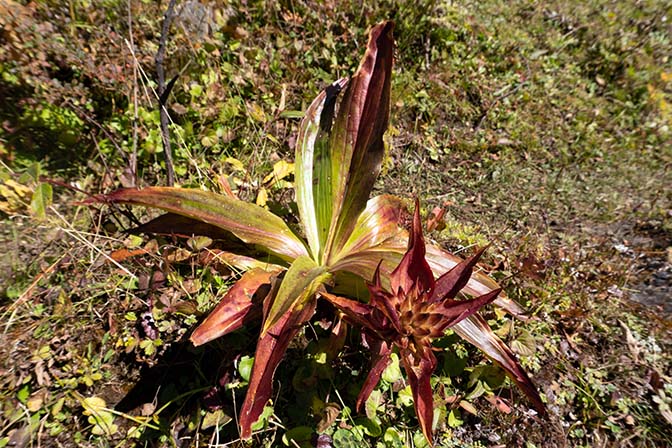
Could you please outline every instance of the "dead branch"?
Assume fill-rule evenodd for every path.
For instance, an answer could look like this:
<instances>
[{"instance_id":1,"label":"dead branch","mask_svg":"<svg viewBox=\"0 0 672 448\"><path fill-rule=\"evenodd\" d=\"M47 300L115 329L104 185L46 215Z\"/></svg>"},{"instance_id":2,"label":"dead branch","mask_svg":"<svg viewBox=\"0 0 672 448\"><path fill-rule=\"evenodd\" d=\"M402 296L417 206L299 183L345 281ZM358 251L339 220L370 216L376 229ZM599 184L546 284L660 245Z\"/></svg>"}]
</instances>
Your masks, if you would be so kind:
<instances>
[{"instance_id":1,"label":"dead branch","mask_svg":"<svg viewBox=\"0 0 672 448\"><path fill-rule=\"evenodd\" d=\"M173 17L176 0L170 0L166 11L164 17L159 45L155 60L158 82L158 90L160 113L160 122L162 139L167 172L167 185L173 186L175 178L169 129L169 119L166 107L167 98L174 81L167 86L165 80L165 73L163 64L166 50L166 44L171 24Z\"/></svg>"}]
</instances>

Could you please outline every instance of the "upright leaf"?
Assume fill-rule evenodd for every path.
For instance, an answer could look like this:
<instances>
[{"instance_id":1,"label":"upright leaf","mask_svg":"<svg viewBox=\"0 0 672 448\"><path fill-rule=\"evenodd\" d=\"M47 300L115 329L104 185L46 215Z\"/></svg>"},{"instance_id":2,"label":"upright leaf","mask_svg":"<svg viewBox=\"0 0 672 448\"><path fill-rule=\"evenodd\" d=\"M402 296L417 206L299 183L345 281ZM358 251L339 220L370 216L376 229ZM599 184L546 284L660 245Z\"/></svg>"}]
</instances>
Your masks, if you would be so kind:
<instances>
[{"instance_id":1,"label":"upright leaf","mask_svg":"<svg viewBox=\"0 0 672 448\"><path fill-rule=\"evenodd\" d=\"M422 225L420 215L420 204L416 197L413 219L412 230L409 236L408 243L408 250L404 255L399 265L392 273L390 277L391 288L392 294L399 294L401 290L408 295L413 287L423 293L434 287L434 280L433 273L425 258L426 249L422 232Z\"/></svg>"},{"instance_id":2,"label":"upright leaf","mask_svg":"<svg viewBox=\"0 0 672 448\"><path fill-rule=\"evenodd\" d=\"M47 207L51 204L53 194L51 185L47 183L39 183L33 193L31 201L31 206L33 213L38 217L43 219L46 215L46 211Z\"/></svg>"},{"instance_id":3,"label":"upright leaf","mask_svg":"<svg viewBox=\"0 0 672 448\"><path fill-rule=\"evenodd\" d=\"M140 190L134 189L121 189L106 195L98 195L83 202L85 203L104 202L125 203L152 207L203 221L231 232L246 243L258 245L288 262L308 252L303 243L279 217L256 205L214 193L200 190L166 187L151 187Z\"/></svg>"},{"instance_id":4,"label":"upright leaf","mask_svg":"<svg viewBox=\"0 0 672 448\"><path fill-rule=\"evenodd\" d=\"M296 198L302 224L314 259L321 261L325 243L331 221L333 204L331 194L331 156L329 148L329 139L334 117L337 99L343 88L347 83L347 79L343 78L335 82L320 93L308 108L300 125L297 140L295 160L296 166L295 174Z\"/></svg>"},{"instance_id":5,"label":"upright leaf","mask_svg":"<svg viewBox=\"0 0 672 448\"><path fill-rule=\"evenodd\" d=\"M394 24L388 21L375 26L370 33L366 52L356 73L349 82L339 103L329 141L331 171L330 176L330 194L324 194L333 200L331 222L325 250L325 261L329 264L331 252L338 253L349 237L360 213L364 210L374 183L379 173L384 153L383 135L388 126L390 94L390 84L393 60L394 41L392 35Z\"/></svg>"}]
</instances>

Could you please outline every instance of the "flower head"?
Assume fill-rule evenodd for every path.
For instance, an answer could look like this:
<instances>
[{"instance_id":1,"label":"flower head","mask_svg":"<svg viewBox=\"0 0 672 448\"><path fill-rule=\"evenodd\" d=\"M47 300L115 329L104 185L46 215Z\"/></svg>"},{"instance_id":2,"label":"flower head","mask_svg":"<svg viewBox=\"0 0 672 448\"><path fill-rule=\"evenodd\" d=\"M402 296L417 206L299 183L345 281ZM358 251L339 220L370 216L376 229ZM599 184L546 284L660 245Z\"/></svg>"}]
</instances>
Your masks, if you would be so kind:
<instances>
[{"instance_id":1,"label":"flower head","mask_svg":"<svg viewBox=\"0 0 672 448\"><path fill-rule=\"evenodd\" d=\"M433 400L430 379L437 363L432 347L433 339L443 336L445 329L457 323L476 312L479 308L495 299L502 289L497 289L471 300L456 300L457 293L467 284L475 264L482 254L481 250L435 280L431 269L425 258L425 248L419 211L419 204L416 199L415 212L407 250L400 263L390 276L390 292L381 285L380 269L376 270L372 283L368 285L371 299L367 304L326 293L322 295L343 312L348 321L363 328L365 335L374 353L373 365L356 402L359 410L378 382L382 373L389 362L389 356L393 348L397 347L413 393L415 410L422 430L428 441L432 441Z\"/></svg>"}]
</instances>

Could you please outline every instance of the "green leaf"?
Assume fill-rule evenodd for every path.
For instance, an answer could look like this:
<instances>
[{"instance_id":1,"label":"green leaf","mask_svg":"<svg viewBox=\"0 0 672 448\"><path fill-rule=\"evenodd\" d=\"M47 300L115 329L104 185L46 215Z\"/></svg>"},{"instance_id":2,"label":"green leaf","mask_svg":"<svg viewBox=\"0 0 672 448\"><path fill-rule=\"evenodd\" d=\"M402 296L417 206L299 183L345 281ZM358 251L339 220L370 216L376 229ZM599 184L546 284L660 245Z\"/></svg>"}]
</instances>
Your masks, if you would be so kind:
<instances>
[{"instance_id":1,"label":"green leaf","mask_svg":"<svg viewBox=\"0 0 672 448\"><path fill-rule=\"evenodd\" d=\"M383 436L383 440L386 446L392 448L404 448L404 441L398 431L394 427L390 427L386 429L386 430Z\"/></svg>"},{"instance_id":2,"label":"green leaf","mask_svg":"<svg viewBox=\"0 0 672 448\"><path fill-rule=\"evenodd\" d=\"M279 181L294 173L295 165L284 160L280 160L274 164L272 172L265 176L262 182L266 186L270 187L274 185Z\"/></svg>"},{"instance_id":3,"label":"green leaf","mask_svg":"<svg viewBox=\"0 0 672 448\"><path fill-rule=\"evenodd\" d=\"M299 256L292 264L289 268L284 277L277 293L273 300L263 326L262 335L266 334L267 331L278 322L281 317L287 313L294 313L298 310L303 309L308 302L315 300L314 296L318 288L331 278L331 274L322 266L318 266L314 260L307 256Z\"/></svg>"},{"instance_id":4,"label":"green leaf","mask_svg":"<svg viewBox=\"0 0 672 448\"><path fill-rule=\"evenodd\" d=\"M503 369L495 365L479 365L474 368L470 375L470 385L476 384L476 382L484 382L483 386L488 392L501 386L506 378Z\"/></svg>"},{"instance_id":5,"label":"green leaf","mask_svg":"<svg viewBox=\"0 0 672 448\"><path fill-rule=\"evenodd\" d=\"M362 417L358 417L360 418L355 419L356 427L361 429L366 435L373 437L379 437L382 433L382 429L380 423L378 419L373 419Z\"/></svg>"},{"instance_id":6,"label":"green leaf","mask_svg":"<svg viewBox=\"0 0 672 448\"><path fill-rule=\"evenodd\" d=\"M114 434L118 431L118 426L114 422L114 416L107 407L105 400L99 397L93 396L91 397L83 398L77 397L84 409L83 414L89 416L88 419L89 423L93 424L92 433L98 435L105 435L110 436Z\"/></svg>"},{"instance_id":7,"label":"green leaf","mask_svg":"<svg viewBox=\"0 0 672 448\"><path fill-rule=\"evenodd\" d=\"M225 414L223 410L219 409L214 411L206 413L201 422L200 426L203 430L214 427L220 427L224 426L229 423L232 419L229 415Z\"/></svg>"},{"instance_id":8,"label":"green leaf","mask_svg":"<svg viewBox=\"0 0 672 448\"><path fill-rule=\"evenodd\" d=\"M364 446L369 446L364 444L365 443L361 435L357 434L355 431L342 428L340 428L334 432L333 439L333 446L341 448L361 448Z\"/></svg>"},{"instance_id":9,"label":"green leaf","mask_svg":"<svg viewBox=\"0 0 672 448\"><path fill-rule=\"evenodd\" d=\"M413 435L413 444L414 448L431 448L431 444L429 444L427 440L421 431L416 431Z\"/></svg>"},{"instance_id":10,"label":"green leaf","mask_svg":"<svg viewBox=\"0 0 672 448\"><path fill-rule=\"evenodd\" d=\"M451 377L455 377L461 374L464 370L466 366L467 362L467 357L461 357L454 350L450 350L444 353L444 357L443 370L447 375Z\"/></svg>"},{"instance_id":11,"label":"green leaf","mask_svg":"<svg viewBox=\"0 0 672 448\"><path fill-rule=\"evenodd\" d=\"M147 339L140 342L140 348L143 349L144 353L148 356L149 356L153 355L156 351L156 349L157 345L155 344L153 340Z\"/></svg>"},{"instance_id":12,"label":"green leaf","mask_svg":"<svg viewBox=\"0 0 672 448\"><path fill-rule=\"evenodd\" d=\"M319 94L308 108L303 119L300 124L295 156L296 164L295 176L297 205L302 224L314 259L322 262L323 253L333 213L333 204L331 188L331 154L329 148L329 136L335 111L336 99L347 82L346 78L337 81Z\"/></svg>"},{"instance_id":13,"label":"green leaf","mask_svg":"<svg viewBox=\"0 0 672 448\"><path fill-rule=\"evenodd\" d=\"M513 341L511 342L511 346L512 350L522 356L530 356L534 354L536 350L536 341L533 335L529 331L522 329L524 330L520 330L518 337Z\"/></svg>"},{"instance_id":14,"label":"green leaf","mask_svg":"<svg viewBox=\"0 0 672 448\"><path fill-rule=\"evenodd\" d=\"M200 190L168 187L151 187L140 190L134 189L122 189L106 195L98 195L83 202L86 203L105 202L134 204L157 208L173 213L203 221L231 232L246 243L258 245L271 253L285 260L290 261L302 255L306 255L307 251L302 241L293 233L282 219L259 206L214 193Z\"/></svg>"},{"instance_id":15,"label":"green leaf","mask_svg":"<svg viewBox=\"0 0 672 448\"><path fill-rule=\"evenodd\" d=\"M267 424L269 419L273 414L274 410L272 406L264 406L263 410L257 421L251 425L251 430L256 431L263 429Z\"/></svg>"},{"instance_id":16,"label":"green leaf","mask_svg":"<svg viewBox=\"0 0 672 448\"><path fill-rule=\"evenodd\" d=\"M324 365L327 361L327 353L325 352L318 352L318 353L314 355L313 359L315 363Z\"/></svg>"},{"instance_id":17,"label":"green leaf","mask_svg":"<svg viewBox=\"0 0 672 448\"><path fill-rule=\"evenodd\" d=\"M34 214L39 218L46 218L46 211L47 207L51 204L53 196L52 186L47 183L40 183L38 185L33 193L31 201L31 208Z\"/></svg>"},{"instance_id":18,"label":"green leaf","mask_svg":"<svg viewBox=\"0 0 672 448\"><path fill-rule=\"evenodd\" d=\"M367 417L372 420L376 420L377 413L378 409L383 401L382 393L378 390L372 391L365 404L365 412Z\"/></svg>"},{"instance_id":19,"label":"green leaf","mask_svg":"<svg viewBox=\"0 0 672 448\"><path fill-rule=\"evenodd\" d=\"M303 111L291 110L286 110L280 113L280 118L303 118L305 114L304 113Z\"/></svg>"},{"instance_id":20,"label":"green leaf","mask_svg":"<svg viewBox=\"0 0 672 448\"><path fill-rule=\"evenodd\" d=\"M28 176L28 179L24 180L20 180L23 182L27 181L29 179L35 182L39 182L39 179L42 173L42 168L39 162L34 162L36 163L31 164L26 170L24 174Z\"/></svg>"},{"instance_id":21,"label":"green leaf","mask_svg":"<svg viewBox=\"0 0 672 448\"><path fill-rule=\"evenodd\" d=\"M459 427L464 423L462 419L460 418L461 416L459 410L455 409L454 409L452 410L451 410L448 416L448 424L451 428L455 428Z\"/></svg>"},{"instance_id":22,"label":"green leaf","mask_svg":"<svg viewBox=\"0 0 672 448\"><path fill-rule=\"evenodd\" d=\"M410 385L409 385L402 389L398 392L397 401L396 399L397 404L406 407L413 405L413 396L412 391Z\"/></svg>"},{"instance_id":23,"label":"green leaf","mask_svg":"<svg viewBox=\"0 0 672 448\"><path fill-rule=\"evenodd\" d=\"M187 244L192 250L196 252L204 249L212 245L213 241L212 239L206 236L195 236L187 240Z\"/></svg>"},{"instance_id":24,"label":"green leaf","mask_svg":"<svg viewBox=\"0 0 672 448\"><path fill-rule=\"evenodd\" d=\"M472 400L481 396L487 392L490 392L490 389L485 382L477 379L474 383L474 386L470 393L465 397L468 400Z\"/></svg>"},{"instance_id":25,"label":"green leaf","mask_svg":"<svg viewBox=\"0 0 672 448\"><path fill-rule=\"evenodd\" d=\"M399 356L395 353L390 354L390 363L382 373L382 379L391 384L392 384L401 379L402 375L400 367Z\"/></svg>"},{"instance_id":26,"label":"green leaf","mask_svg":"<svg viewBox=\"0 0 672 448\"><path fill-rule=\"evenodd\" d=\"M53 417L57 417L61 412L65 403L65 397L61 397L52 407L50 412Z\"/></svg>"},{"instance_id":27,"label":"green leaf","mask_svg":"<svg viewBox=\"0 0 672 448\"><path fill-rule=\"evenodd\" d=\"M26 384L20 388L17 393L17 398L21 403L26 404L27 400L30 395L30 385Z\"/></svg>"},{"instance_id":28,"label":"green leaf","mask_svg":"<svg viewBox=\"0 0 672 448\"><path fill-rule=\"evenodd\" d=\"M254 358L246 355L241 358L238 364L238 371L242 379L249 382L252 369L254 362Z\"/></svg>"}]
</instances>

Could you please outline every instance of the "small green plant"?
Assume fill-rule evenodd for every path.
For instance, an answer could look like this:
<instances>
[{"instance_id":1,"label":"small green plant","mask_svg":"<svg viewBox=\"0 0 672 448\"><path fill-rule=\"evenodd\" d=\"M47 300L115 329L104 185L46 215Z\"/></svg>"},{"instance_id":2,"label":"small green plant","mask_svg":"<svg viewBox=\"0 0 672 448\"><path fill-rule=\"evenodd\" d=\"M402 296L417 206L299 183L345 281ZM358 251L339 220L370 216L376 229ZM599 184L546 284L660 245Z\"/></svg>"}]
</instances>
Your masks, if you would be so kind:
<instances>
[{"instance_id":1,"label":"small green plant","mask_svg":"<svg viewBox=\"0 0 672 448\"><path fill-rule=\"evenodd\" d=\"M246 271L211 313L191 335L193 344L201 345L237 329L249 321L263 317L263 323L257 346L246 397L239 415L241 437L248 438L271 396L274 373L292 339L313 314L318 295L330 291L350 297L357 297L356 291L365 291L364 282L376 274L386 288L390 276L404 256L409 236L401 224L406 215L403 201L388 194L368 199L384 158L383 136L388 127L394 43L392 36L393 22L384 22L371 29L366 52L355 75L350 79L340 79L321 92L308 108L300 126L295 159L295 186L300 224L306 239L301 238L278 216L258 205L244 202L236 198L198 189L156 187L143 189L124 189L91 198L86 203L124 203L162 209L170 213L159 219L160 225L169 227L179 221L184 228L201 221L232 233L237 239L264 252L262 256L251 257L233 253L228 259L234 267ZM496 361L524 388L535 391L511 352L480 317L473 315L454 325L453 329ZM484 295L515 314L521 311L513 302L492 292L499 289L495 282L482 275L465 276L464 292L473 296ZM435 246L427 246L426 263L438 276L458 265L460 259Z\"/></svg>"}]
</instances>

